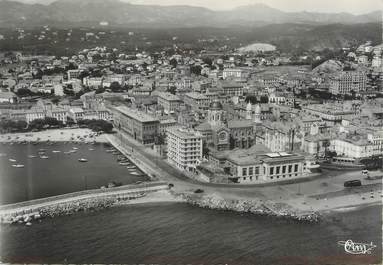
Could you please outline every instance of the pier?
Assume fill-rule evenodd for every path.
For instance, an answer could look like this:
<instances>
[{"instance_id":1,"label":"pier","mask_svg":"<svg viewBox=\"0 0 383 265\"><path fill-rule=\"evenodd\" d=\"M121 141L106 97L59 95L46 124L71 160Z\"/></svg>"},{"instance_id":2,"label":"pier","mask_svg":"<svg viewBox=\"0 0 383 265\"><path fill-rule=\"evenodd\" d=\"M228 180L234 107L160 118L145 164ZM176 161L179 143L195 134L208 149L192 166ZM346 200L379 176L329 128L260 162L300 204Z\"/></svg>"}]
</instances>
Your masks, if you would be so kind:
<instances>
[{"instance_id":1,"label":"pier","mask_svg":"<svg viewBox=\"0 0 383 265\"><path fill-rule=\"evenodd\" d=\"M101 208L113 205L116 201L132 199L148 193L169 189L167 182L149 182L140 184L117 187L113 188L89 190L33 200L0 206L0 218L2 223L7 222L13 217L25 215L31 215L37 213L44 213L48 216L61 215L57 213L71 213L83 210Z\"/></svg>"}]
</instances>

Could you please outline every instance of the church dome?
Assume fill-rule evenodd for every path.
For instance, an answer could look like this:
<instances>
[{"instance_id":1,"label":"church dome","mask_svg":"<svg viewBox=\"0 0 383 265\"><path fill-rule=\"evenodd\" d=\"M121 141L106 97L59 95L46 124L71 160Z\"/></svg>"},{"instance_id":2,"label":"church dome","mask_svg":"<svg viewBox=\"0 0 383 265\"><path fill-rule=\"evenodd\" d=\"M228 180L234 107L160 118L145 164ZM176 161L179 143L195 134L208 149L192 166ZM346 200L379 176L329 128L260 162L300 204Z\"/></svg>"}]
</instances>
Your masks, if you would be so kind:
<instances>
[{"instance_id":1,"label":"church dome","mask_svg":"<svg viewBox=\"0 0 383 265\"><path fill-rule=\"evenodd\" d=\"M221 103L217 100L216 100L212 102L210 106L210 109L213 110L222 110L223 108Z\"/></svg>"}]
</instances>

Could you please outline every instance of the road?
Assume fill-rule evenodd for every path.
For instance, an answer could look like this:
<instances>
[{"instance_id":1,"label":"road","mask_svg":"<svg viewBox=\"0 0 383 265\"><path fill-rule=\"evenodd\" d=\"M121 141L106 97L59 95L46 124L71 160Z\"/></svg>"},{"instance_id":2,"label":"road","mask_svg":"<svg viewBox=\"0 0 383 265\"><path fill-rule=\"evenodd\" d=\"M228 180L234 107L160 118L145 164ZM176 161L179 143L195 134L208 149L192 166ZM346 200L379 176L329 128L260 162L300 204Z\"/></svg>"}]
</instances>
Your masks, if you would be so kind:
<instances>
[{"instance_id":1,"label":"road","mask_svg":"<svg viewBox=\"0 0 383 265\"><path fill-rule=\"evenodd\" d=\"M223 198L232 199L238 199L267 200L276 202L289 204L290 206L304 210L329 210L333 208L347 207L351 205L355 205L372 204L381 202L381 191L378 189L373 197L368 194L354 193L349 193L332 198L325 196L330 192L339 191L343 190L343 181L360 178L360 171L349 172L333 171L327 172L321 176L309 180L305 179L288 183L284 183L261 185L220 184L199 182L188 177L179 170L170 165L151 150L132 139L128 135L118 134L108 136L109 140L113 142L123 149L125 153L138 163L138 166L145 167L150 174L156 176L159 180L174 184L174 191L179 193L188 192L192 192L198 189L204 190L206 194L217 194ZM324 193L323 199L316 200L312 196L317 196ZM378 180L373 183L379 184L382 180ZM364 197L368 199L361 199Z\"/></svg>"}]
</instances>

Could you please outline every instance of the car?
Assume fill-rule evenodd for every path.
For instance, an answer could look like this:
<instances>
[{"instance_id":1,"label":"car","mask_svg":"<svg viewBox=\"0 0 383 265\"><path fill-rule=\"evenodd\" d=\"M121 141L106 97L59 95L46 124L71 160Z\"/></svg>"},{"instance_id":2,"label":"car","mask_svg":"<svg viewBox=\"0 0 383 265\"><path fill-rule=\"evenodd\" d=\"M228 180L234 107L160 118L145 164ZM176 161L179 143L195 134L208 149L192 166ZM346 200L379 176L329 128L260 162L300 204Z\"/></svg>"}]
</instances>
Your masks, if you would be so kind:
<instances>
[{"instance_id":1,"label":"car","mask_svg":"<svg viewBox=\"0 0 383 265\"><path fill-rule=\"evenodd\" d=\"M355 187L362 186L362 184L360 180L352 180L344 182L344 187Z\"/></svg>"}]
</instances>

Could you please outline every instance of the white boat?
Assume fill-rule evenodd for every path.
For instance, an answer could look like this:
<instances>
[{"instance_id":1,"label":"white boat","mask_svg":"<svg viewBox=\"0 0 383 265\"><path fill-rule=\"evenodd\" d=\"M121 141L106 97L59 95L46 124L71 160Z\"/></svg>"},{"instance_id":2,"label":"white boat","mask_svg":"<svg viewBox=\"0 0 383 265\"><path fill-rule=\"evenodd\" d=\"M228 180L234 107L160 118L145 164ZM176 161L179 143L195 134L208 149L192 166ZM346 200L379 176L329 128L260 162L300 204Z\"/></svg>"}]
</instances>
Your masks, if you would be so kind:
<instances>
[{"instance_id":1,"label":"white boat","mask_svg":"<svg viewBox=\"0 0 383 265\"><path fill-rule=\"evenodd\" d=\"M61 153L61 151L55 150L53 150L52 153Z\"/></svg>"},{"instance_id":2,"label":"white boat","mask_svg":"<svg viewBox=\"0 0 383 265\"><path fill-rule=\"evenodd\" d=\"M127 169L135 169L137 167L133 166L127 166Z\"/></svg>"},{"instance_id":3,"label":"white boat","mask_svg":"<svg viewBox=\"0 0 383 265\"><path fill-rule=\"evenodd\" d=\"M14 165L12 165L12 167L19 168L24 168L24 165L18 164Z\"/></svg>"},{"instance_id":4,"label":"white boat","mask_svg":"<svg viewBox=\"0 0 383 265\"><path fill-rule=\"evenodd\" d=\"M89 151L94 151L96 149L90 148Z\"/></svg>"},{"instance_id":5,"label":"white boat","mask_svg":"<svg viewBox=\"0 0 383 265\"><path fill-rule=\"evenodd\" d=\"M77 161L81 162L88 162L88 160L84 158L82 158Z\"/></svg>"},{"instance_id":6,"label":"white boat","mask_svg":"<svg viewBox=\"0 0 383 265\"><path fill-rule=\"evenodd\" d=\"M33 155L29 155L28 158L35 158L37 157Z\"/></svg>"},{"instance_id":7,"label":"white boat","mask_svg":"<svg viewBox=\"0 0 383 265\"><path fill-rule=\"evenodd\" d=\"M46 156L40 156L41 159L48 159L50 157Z\"/></svg>"},{"instance_id":8,"label":"white boat","mask_svg":"<svg viewBox=\"0 0 383 265\"><path fill-rule=\"evenodd\" d=\"M71 148L74 150L78 150L78 148L76 147Z\"/></svg>"},{"instance_id":9,"label":"white boat","mask_svg":"<svg viewBox=\"0 0 383 265\"><path fill-rule=\"evenodd\" d=\"M18 162L14 159L9 159L10 162Z\"/></svg>"}]
</instances>

